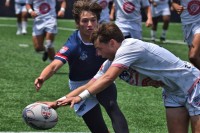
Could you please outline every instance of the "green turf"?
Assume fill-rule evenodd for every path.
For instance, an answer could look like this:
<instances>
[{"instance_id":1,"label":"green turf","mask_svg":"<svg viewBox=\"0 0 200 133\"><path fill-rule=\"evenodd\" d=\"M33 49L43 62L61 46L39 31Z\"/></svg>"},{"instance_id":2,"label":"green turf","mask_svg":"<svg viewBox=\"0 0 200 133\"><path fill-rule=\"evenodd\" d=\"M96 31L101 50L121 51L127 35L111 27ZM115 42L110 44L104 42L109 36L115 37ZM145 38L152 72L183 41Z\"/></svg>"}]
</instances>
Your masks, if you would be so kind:
<instances>
[{"instance_id":1,"label":"green turf","mask_svg":"<svg viewBox=\"0 0 200 133\"><path fill-rule=\"evenodd\" d=\"M31 32L32 20L29 18L28 27L28 35L22 36L16 36L16 22L15 18L11 19L3 18L5 19L0 18L0 51L0 104L0 110L1 114L0 123L0 131L38 131L27 126L22 120L22 111L24 107L36 101L50 101L55 100L64 95L69 91L68 86L68 65L66 65L57 72L53 77L46 81L39 93L35 91L34 84L35 79L49 62L43 62L41 59L42 55L35 52L32 45ZM161 88L144 87L144 88L131 86L118 79L116 82L118 89L118 101L121 108L127 119L129 127L131 133L166 133L167 131L165 117L165 111L163 105L161 93L162 93ZM47 131L58 132L88 132L88 129L81 118L76 116L73 110L68 107L63 107L56 110L59 116L59 121L55 127ZM72 32L65 29L68 28L75 28L75 25L73 21L65 20L59 20L58 22L59 30L55 42L55 47L58 51ZM184 45L169 43L171 44L159 44L159 45L168 49L182 59L187 60L187 53L188 49L186 45ZM167 38L173 40L183 40L183 37L180 24L171 23L167 34ZM106 122L111 132L113 132L110 120L106 114L103 108L102 109ZM144 37L149 37L150 30L144 27L143 30ZM158 33L160 33L161 25L159 24Z\"/></svg>"}]
</instances>

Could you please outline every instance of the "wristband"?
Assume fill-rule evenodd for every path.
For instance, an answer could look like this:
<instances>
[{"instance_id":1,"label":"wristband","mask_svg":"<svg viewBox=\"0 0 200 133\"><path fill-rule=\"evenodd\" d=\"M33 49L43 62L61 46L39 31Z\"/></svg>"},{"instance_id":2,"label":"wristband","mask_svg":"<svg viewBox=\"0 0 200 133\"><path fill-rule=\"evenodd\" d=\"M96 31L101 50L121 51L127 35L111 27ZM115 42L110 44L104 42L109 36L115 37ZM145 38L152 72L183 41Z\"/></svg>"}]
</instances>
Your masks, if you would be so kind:
<instances>
[{"instance_id":1,"label":"wristband","mask_svg":"<svg viewBox=\"0 0 200 133\"><path fill-rule=\"evenodd\" d=\"M32 11L34 11L30 8L29 10L28 8L28 12L30 15Z\"/></svg>"},{"instance_id":2,"label":"wristband","mask_svg":"<svg viewBox=\"0 0 200 133\"><path fill-rule=\"evenodd\" d=\"M65 12L65 8L61 7L60 11L61 11Z\"/></svg>"},{"instance_id":3,"label":"wristband","mask_svg":"<svg viewBox=\"0 0 200 133\"><path fill-rule=\"evenodd\" d=\"M68 97L64 96L62 97L55 101L58 101L63 100L67 98Z\"/></svg>"},{"instance_id":4,"label":"wristband","mask_svg":"<svg viewBox=\"0 0 200 133\"><path fill-rule=\"evenodd\" d=\"M87 89L85 90L81 93L78 95L82 100L84 100L88 98L89 96L90 98L90 94L88 90Z\"/></svg>"}]
</instances>

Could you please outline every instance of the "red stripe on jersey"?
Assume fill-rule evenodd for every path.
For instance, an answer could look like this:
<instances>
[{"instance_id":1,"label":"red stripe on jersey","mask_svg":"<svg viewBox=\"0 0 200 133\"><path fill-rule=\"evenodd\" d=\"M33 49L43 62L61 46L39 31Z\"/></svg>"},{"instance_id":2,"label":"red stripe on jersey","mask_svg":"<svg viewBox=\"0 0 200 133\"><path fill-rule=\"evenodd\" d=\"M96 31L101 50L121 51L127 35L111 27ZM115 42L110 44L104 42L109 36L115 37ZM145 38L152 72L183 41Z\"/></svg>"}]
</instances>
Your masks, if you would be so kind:
<instances>
[{"instance_id":1,"label":"red stripe on jersey","mask_svg":"<svg viewBox=\"0 0 200 133\"><path fill-rule=\"evenodd\" d=\"M59 52L54 56L59 57L67 61L68 61L68 57L64 55Z\"/></svg>"},{"instance_id":2,"label":"red stripe on jersey","mask_svg":"<svg viewBox=\"0 0 200 133\"><path fill-rule=\"evenodd\" d=\"M116 67L128 69L128 67L122 64L113 64L110 66L115 66Z\"/></svg>"}]
</instances>

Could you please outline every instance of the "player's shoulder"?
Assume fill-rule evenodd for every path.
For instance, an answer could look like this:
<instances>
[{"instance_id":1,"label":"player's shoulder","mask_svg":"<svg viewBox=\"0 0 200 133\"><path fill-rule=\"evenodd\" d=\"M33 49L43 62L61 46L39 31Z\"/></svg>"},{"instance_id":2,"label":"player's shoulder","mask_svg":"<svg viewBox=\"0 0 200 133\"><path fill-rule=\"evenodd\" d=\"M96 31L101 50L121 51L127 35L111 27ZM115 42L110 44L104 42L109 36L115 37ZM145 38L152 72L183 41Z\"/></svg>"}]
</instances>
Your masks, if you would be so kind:
<instances>
[{"instance_id":1,"label":"player's shoulder","mask_svg":"<svg viewBox=\"0 0 200 133\"><path fill-rule=\"evenodd\" d=\"M81 42L80 38L78 36L78 31L74 31L69 37L66 43L64 44L70 47L74 48L78 47Z\"/></svg>"}]
</instances>

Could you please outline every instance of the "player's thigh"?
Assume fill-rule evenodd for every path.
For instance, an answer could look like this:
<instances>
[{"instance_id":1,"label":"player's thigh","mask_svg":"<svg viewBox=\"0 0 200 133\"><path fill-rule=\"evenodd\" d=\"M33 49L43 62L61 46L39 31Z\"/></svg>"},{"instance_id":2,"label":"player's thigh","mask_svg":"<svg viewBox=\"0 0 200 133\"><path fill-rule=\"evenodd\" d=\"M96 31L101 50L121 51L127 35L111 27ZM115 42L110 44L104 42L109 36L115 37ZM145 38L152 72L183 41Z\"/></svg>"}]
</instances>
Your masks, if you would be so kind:
<instances>
[{"instance_id":1,"label":"player's thigh","mask_svg":"<svg viewBox=\"0 0 200 133\"><path fill-rule=\"evenodd\" d=\"M190 47L190 56L200 56L200 33L196 34L193 36L192 45Z\"/></svg>"},{"instance_id":2,"label":"player's thigh","mask_svg":"<svg viewBox=\"0 0 200 133\"><path fill-rule=\"evenodd\" d=\"M189 116L188 112L185 107L178 107L176 108L166 108L166 116L167 122L168 132L171 133L188 133L189 120Z\"/></svg>"},{"instance_id":3,"label":"player's thigh","mask_svg":"<svg viewBox=\"0 0 200 133\"><path fill-rule=\"evenodd\" d=\"M54 33L47 32L46 34L46 38L45 36L46 40L51 40L53 42L56 34Z\"/></svg>"},{"instance_id":4,"label":"player's thigh","mask_svg":"<svg viewBox=\"0 0 200 133\"><path fill-rule=\"evenodd\" d=\"M200 115L194 115L196 116L191 116L191 122L192 132L195 133L200 133Z\"/></svg>"},{"instance_id":5,"label":"player's thigh","mask_svg":"<svg viewBox=\"0 0 200 133\"><path fill-rule=\"evenodd\" d=\"M170 15L166 15L162 16L162 17L164 24L165 22L169 22L170 20Z\"/></svg>"},{"instance_id":6,"label":"player's thigh","mask_svg":"<svg viewBox=\"0 0 200 133\"><path fill-rule=\"evenodd\" d=\"M33 36L33 40L34 44L38 47L42 47L43 45L44 39L44 35L42 33L41 35L37 35Z\"/></svg>"},{"instance_id":7,"label":"player's thigh","mask_svg":"<svg viewBox=\"0 0 200 133\"><path fill-rule=\"evenodd\" d=\"M114 104L116 104L117 100L117 91L116 86L113 82L112 84L101 92L96 95L97 98L100 104L105 107L105 108L110 107Z\"/></svg>"},{"instance_id":8,"label":"player's thigh","mask_svg":"<svg viewBox=\"0 0 200 133\"><path fill-rule=\"evenodd\" d=\"M199 48L197 49L200 50L200 33L196 33L198 34L195 34L193 38L193 43L192 41L193 45L194 45ZM199 50L199 52L200 52L200 51Z\"/></svg>"}]
</instances>

